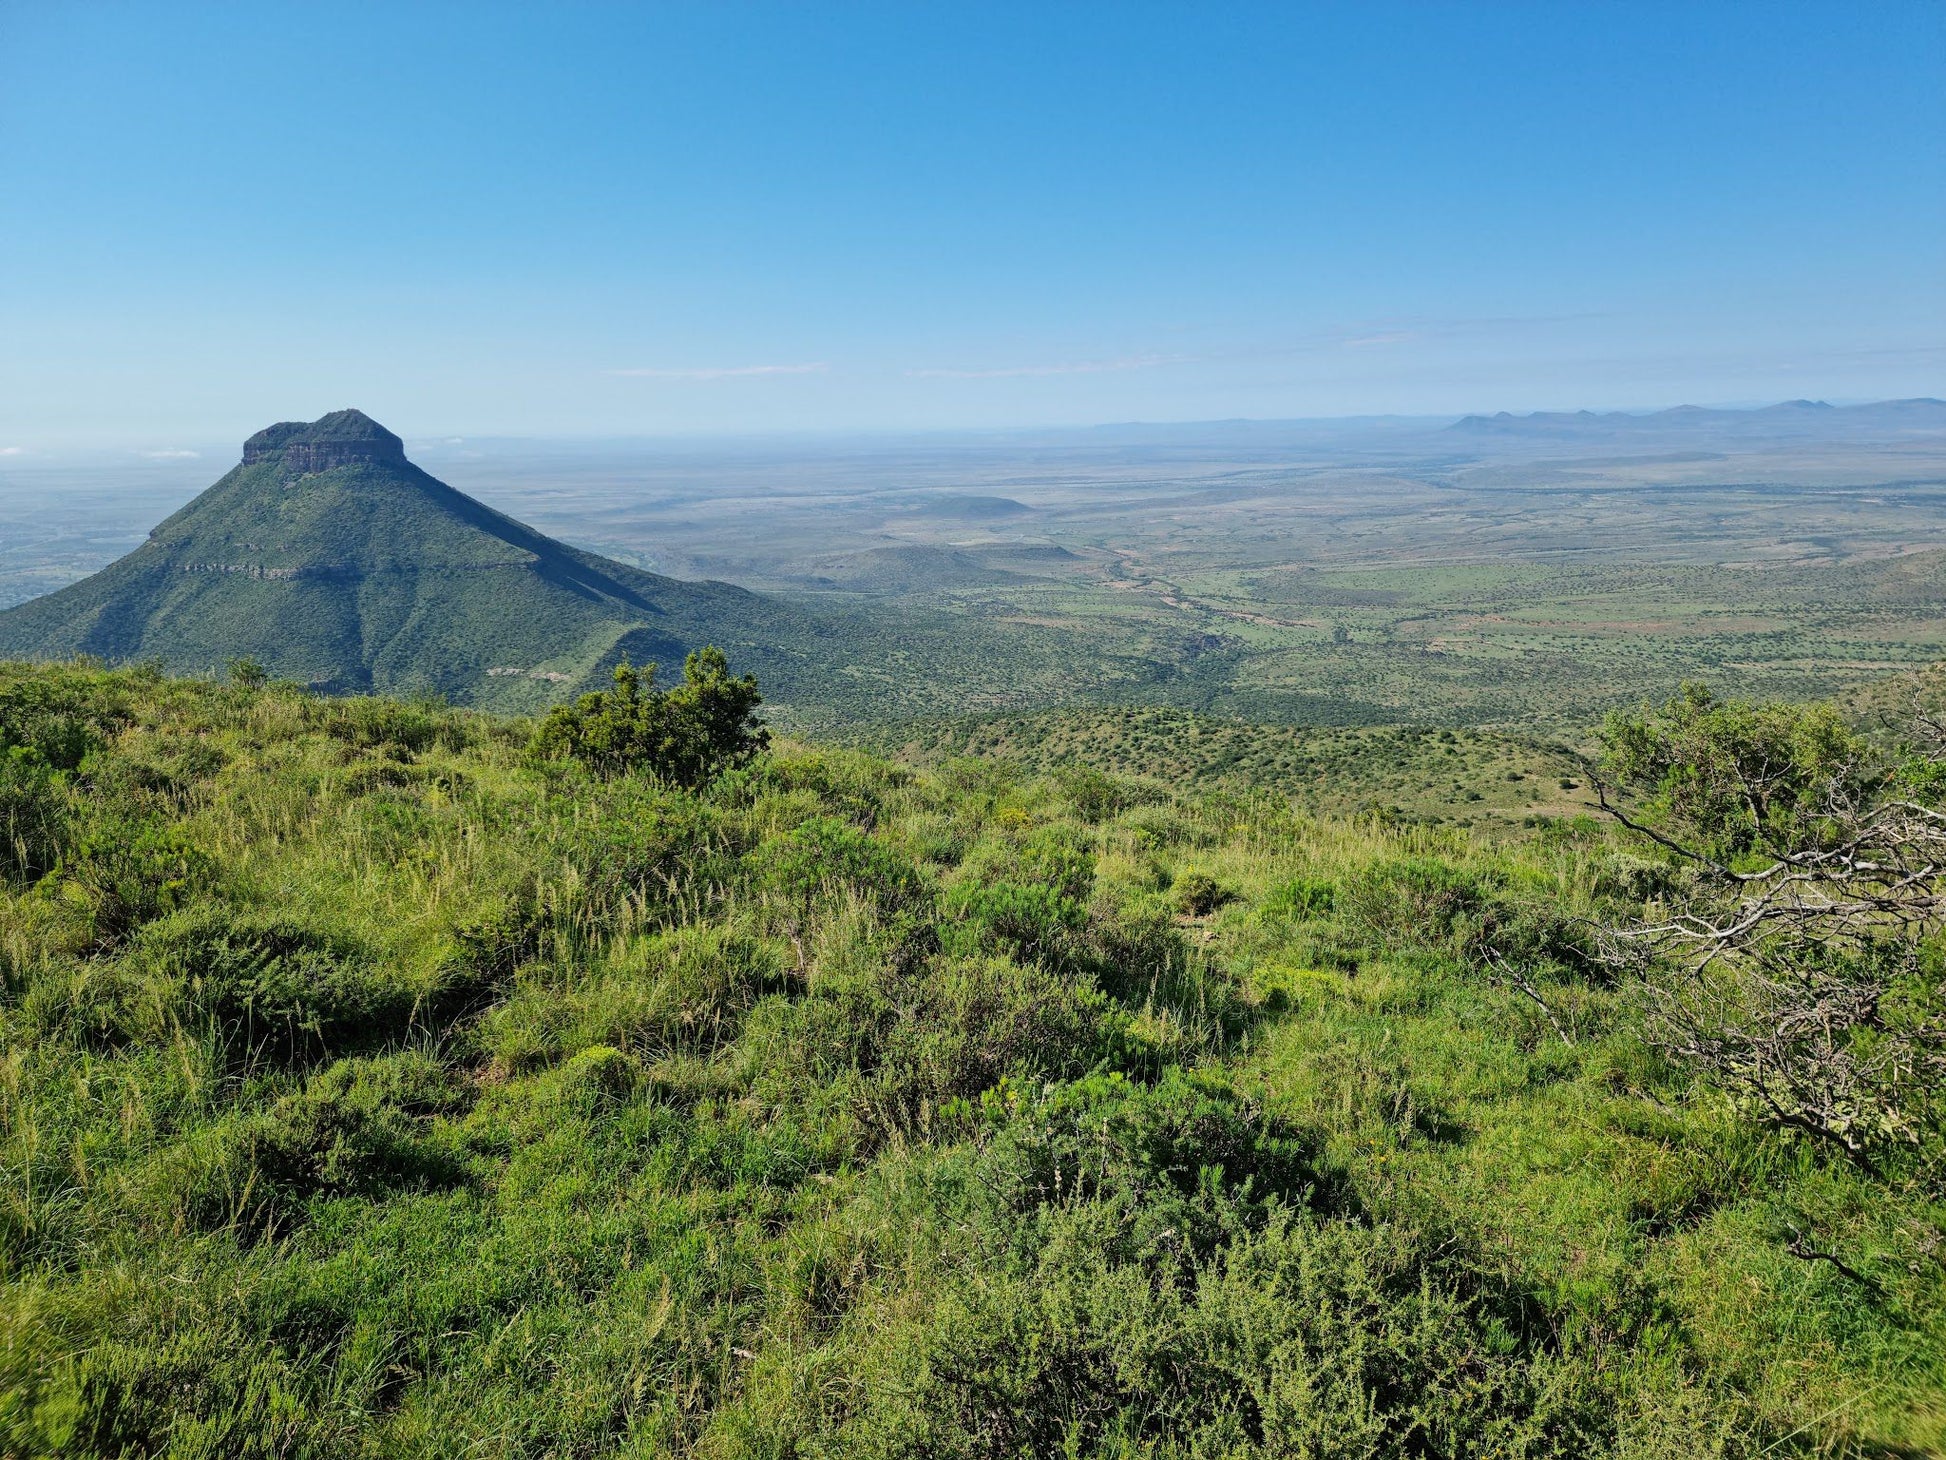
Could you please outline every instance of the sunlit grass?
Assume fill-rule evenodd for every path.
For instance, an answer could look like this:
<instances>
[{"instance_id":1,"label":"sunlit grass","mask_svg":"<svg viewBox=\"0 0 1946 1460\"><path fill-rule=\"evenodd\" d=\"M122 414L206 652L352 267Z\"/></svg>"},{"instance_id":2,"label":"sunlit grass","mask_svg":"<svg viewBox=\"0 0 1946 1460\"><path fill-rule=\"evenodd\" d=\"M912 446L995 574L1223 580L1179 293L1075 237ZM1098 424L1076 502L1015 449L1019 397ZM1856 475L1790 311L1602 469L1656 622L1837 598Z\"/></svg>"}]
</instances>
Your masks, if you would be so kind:
<instances>
[{"instance_id":1,"label":"sunlit grass","mask_svg":"<svg viewBox=\"0 0 1946 1460\"><path fill-rule=\"evenodd\" d=\"M88 722L97 747L71 774L62 869L0 892L0 1449L10 1454L890 1455L1303 1453L1610 1455L1919 1454L1946 1444L1940 1209L1919 1186L1878 1186L1740 1118L1642 1046L1630 994L1547 949L1564 921L1610 910L1617 843L1594 824L1549 823L1487 838L1459 825L1307 812L1281 795L944 760L927 771L793 743L698 795L530 765L518 727L461 712L70 669L0 677L9 735L63 714ZM1415 890L1417 876L1533 930L1521 956L1547 1011L1470 959L1466 916ZM88 832L114 815L194 849L132 866ZM834 851L810 884L786 877L780 851L815 825ZM1794 1228L1839 1254L1873 1286L1787 1251ZM974 892L1066 885L1071 903Z\"/></svg>"}]
</instances>

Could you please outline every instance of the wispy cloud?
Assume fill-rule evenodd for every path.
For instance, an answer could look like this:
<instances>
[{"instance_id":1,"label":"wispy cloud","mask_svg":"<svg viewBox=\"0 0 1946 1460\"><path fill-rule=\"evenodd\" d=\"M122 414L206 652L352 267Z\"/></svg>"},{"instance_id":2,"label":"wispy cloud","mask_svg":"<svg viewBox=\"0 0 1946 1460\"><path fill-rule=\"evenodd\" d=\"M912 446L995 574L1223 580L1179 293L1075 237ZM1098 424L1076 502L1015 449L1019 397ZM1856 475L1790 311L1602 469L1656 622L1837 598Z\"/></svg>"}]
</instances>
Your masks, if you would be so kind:
<instances>
[{"instance_id":1,"label":"wispy cloud","mask_svg":"<svg viewBox=\"0 0 1946 1460\"><path fill-rule=\"evenodd\" d=\"M830 368L826 362L791 364L767 364L727 367L647 367L615 369L606 373L614 376L639 378L703 380L825 373Z\"/></svg>"},{"instance_id":2,"label":"wispy cloud","mask_svg":"<svg viewBox=\"0 0 1946 1460\"><path fill-rule=\"evenodd\" d=\"M1406 342L1418 338L1417 332L1409 330L1396 330L1359 337L1346 338L1341 343L1348 348L1359 348L1390 345Z\"/></svg>"},{"instance_id":3,"label":"wispy cloud","mask_svg":"<svg viewBox=\"0 0 1946 1460\"><path fill-rule=\"evenodd\" d=\"M946 368L922 368L905 371L907 376L917 378L980 379L1087 374L1141 369L1191 360L1193 356L1152 354L1106 360L1024 365L981 369Z\"/></svg>"},{"instance_id":4,"label":"wispy cloud","mask_svg":"<svg viewBox=\"0 0 1946 1460\"><path fill-rule=\"evenodd\" d=\"M157 449L140 451L135 454L151 460L191 460L200 458L200 452L186 449Z\"/></svg>"},{"instance_id":5,"label":"wispy cloud","mask_svg":"<svg viewBox=\"0 0 1946 1460\"><path fill-rule=\"evenodd\" d=\"M24 455L24 448L16 446L9 446L7 447L0 447L0 457L10 457Z\"/></svg>"}]
</instances>

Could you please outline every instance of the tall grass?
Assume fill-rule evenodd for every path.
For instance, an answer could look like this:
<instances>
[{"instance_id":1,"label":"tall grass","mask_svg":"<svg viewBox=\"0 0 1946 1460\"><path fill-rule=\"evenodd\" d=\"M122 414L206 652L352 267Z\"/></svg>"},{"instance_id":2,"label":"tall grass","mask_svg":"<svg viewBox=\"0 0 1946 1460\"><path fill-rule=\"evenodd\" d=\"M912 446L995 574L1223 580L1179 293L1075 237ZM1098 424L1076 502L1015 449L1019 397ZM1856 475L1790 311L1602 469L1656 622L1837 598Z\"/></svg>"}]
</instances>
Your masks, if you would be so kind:
<instances>
[{"instance_id":1,"label":"tall grass","mask_svg":"<svg viewBox=\"0 0 1946 1460\"><path fill-rule=\"evenodd\" d=\"M1585 826L1489 845L1450 830L1303 816L1275 798L1128 789L957 761L930 773L792 744L694 794L528 764L518 726L429 705L337 700L79 668L0 671L0 730L9 745L86 743L59 772L59 855L46 875L13 874L0 897L0 1451L10 1455L1907 1455L1946 1445L1940 1210L1924 1191L1872 1187L1798 1144L1755 1129L1640 1043L1628 994L1575 963L1571 929L1627 895L1632 853ZM1524 993L1476 956L1484 937L1523 971Z\"/></svg>"}]
</instances>

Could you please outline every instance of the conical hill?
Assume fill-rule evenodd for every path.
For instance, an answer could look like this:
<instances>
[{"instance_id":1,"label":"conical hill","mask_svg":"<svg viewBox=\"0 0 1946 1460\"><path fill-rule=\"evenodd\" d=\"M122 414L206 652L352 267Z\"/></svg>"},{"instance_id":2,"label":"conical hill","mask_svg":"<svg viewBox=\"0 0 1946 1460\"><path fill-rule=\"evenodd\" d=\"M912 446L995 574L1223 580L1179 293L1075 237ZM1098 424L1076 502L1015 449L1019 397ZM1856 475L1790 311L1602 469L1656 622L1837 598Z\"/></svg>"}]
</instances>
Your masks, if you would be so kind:
<instances>
[{"instance_id":1,"label":"conical hill","mask_svg":"<svg viewBox=\"0 0 1946 1460\"><path fill-rule=\"evenodd\" d=\"M561 544L449 487L408 462L400 438L357 410L345 410L311 423L281 422L248 439L240 465L155 529L143 546L85 580L0 614L0 657L61 658L85 653L111 661L158 659L173 670L196 671L249 655L275 674L334 691L436 691L460 702L527 709L602 678L620 655L672 665L690 648L714 641L735 659L767 661L799 628L785 606L727 584L676 581Z\"/></svg>"}]
</instances>

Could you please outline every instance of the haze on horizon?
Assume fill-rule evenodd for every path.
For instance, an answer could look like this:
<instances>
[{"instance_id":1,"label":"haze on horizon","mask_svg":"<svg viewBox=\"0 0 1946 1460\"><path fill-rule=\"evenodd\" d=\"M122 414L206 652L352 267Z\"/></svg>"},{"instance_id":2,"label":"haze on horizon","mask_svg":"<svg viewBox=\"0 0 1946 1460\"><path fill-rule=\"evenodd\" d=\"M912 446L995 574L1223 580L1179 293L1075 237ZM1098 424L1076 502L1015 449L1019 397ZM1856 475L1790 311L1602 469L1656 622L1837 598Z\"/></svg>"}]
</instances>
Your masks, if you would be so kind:
<instances>
[{"instance_id":1,"label":"haze on horizon","mask_svg":"<svg viewBox=\"0 0 1946 1460\"><path fill-rule=\"evenodd\" d=\"M1174 6L543 7L431 4L251 7L0 5L0 453L91 447L163 452L240 439L268 422L355 404L412 438L926 430L1255 417L1292 418L1946 396L1946 8L1933 4Z\"/></svg>"}]
</instances>

